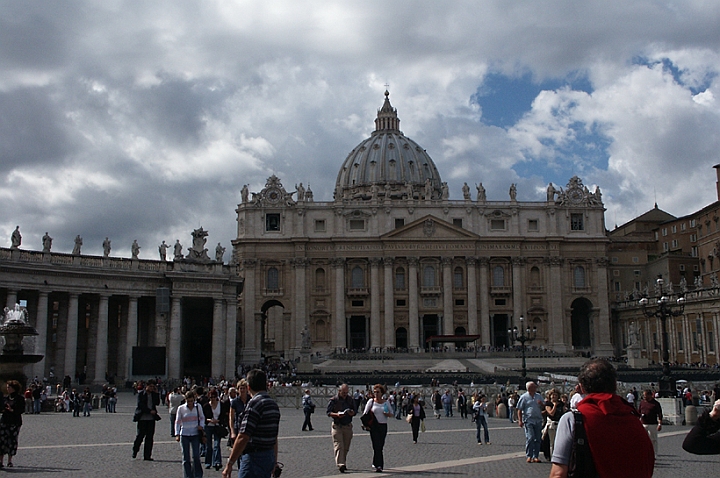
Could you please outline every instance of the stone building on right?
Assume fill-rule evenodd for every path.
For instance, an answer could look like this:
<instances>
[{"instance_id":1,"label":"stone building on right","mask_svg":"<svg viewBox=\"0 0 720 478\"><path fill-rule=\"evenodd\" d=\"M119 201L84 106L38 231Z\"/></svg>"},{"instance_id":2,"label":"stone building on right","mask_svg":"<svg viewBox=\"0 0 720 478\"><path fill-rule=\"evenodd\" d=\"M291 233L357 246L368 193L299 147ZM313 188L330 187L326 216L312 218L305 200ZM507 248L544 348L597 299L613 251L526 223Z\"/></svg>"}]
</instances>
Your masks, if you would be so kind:
<instances>
[{"instance_id":1,"label":"stone building on right","mask_svg":"<svg viewBox=\"0 0 720 478\"><path fill-rule=\"evenodd\" d=\"M629 345L634 344L640 349L643 357L658 364L662 361L662 318L647 316L639 302L642 297L648 297L647 311L657 311L660 297L667 296L671 314L666 314L665 322L670 363L705 366L719 366L718 353L720 346L720 282L718 278L720 271L720 165L715 165L717 200L700 210L679 218L661 210L658 206L609 232L610 243L608 248L611 324L615 356L625 355ZM683 308L676 301L681 297L685 299ZM662 278L662 285L658 285L657 278Z\"/></svg>"}]
</instances>

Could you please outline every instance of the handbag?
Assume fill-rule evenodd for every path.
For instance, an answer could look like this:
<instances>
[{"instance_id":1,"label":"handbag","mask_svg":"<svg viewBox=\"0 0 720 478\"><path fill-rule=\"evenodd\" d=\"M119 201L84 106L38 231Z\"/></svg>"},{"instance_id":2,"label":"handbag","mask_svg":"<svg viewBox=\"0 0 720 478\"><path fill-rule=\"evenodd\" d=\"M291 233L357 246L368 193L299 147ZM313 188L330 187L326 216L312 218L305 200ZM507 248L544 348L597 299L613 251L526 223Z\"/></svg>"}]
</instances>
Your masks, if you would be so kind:
<instances>
[{"instance_id":1,"label":"handbag","mask_svg":"<svg viewBox=\"0 0 720 478\"><path fill-rule=\"evenodd\" d=\"M220 438L222 439L226 438L229 434L229 430L224 426L222 425L218 425L218 429L217 432Z\"/></svg>"},{"instance_id":2,"label":"handbag","mask_svg":"<svg viewBox=\"0 0 720 478\"><path fill-rule=\"evenodd\" d=\"M368 432L374 425L376 421L376 417L372 411L372 405L370 409L361 416L360 419L362 423L362 428ZM374 403L374 399L372 402Z\"/></svg>"},{"instance_id":3,"label":"handbag","mask_svg":"<svg viewBox=\"0 0 720 478\"><path fill-rule=\"evenodd\" d=\"M410 424L412 422L413 414L414 413L410 413L406 416L405 421Z\"/></svg>"},{"instance_id":4,"label":"handbag","mask_svg":"<svg viewBox=\"0 0 720 478\"><path fill-rule=\"evenodd\" d=\"M425 432L426 430L426 428L424 420L422 421L421 422L421 432Z\"/></svg>"}]
</instances>

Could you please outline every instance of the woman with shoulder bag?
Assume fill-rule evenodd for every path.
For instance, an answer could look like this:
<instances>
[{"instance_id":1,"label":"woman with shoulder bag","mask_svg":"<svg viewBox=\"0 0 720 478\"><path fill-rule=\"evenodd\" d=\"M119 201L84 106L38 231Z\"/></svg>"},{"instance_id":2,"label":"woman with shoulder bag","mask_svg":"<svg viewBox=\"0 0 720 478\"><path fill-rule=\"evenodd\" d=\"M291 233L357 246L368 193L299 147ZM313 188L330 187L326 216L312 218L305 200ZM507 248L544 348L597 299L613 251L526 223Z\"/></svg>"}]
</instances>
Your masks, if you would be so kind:
<instances>
[{"instance_id":1,"label":"woman with shoulder bag","mask_svg":"<svg viewBox=\"0 0 720 478\"><path fill-rule=\"evenodd\" d=\"M415 444L417 443L420 427L426 416L424 410L423 406L419 402L419 395L414 395L412 403L409 408L409 414L407 415L411 417L410 421L412 432L413 437L413 441Z\"/></svg>"},{"instance_id":2,"label":"woman with shoulder bag","mask_svg":"<svg viewBox=\"0 0 720 478\"><path fill-rule=\"evenodd\" d=\"M367 403L363 413L372 413L376 419L370 428L370 433L373 449L373 462L372 467L375 472L382 472L384 466L383 449L387 433L387 418L393 416L390 410L389 405L384 398L386 391L385 387L380 384L376 384L373 388L373 397Z\"/></svg>"},{"instance_id":3,"label":"woman with shoulder bag","mask_svg":"<svg viewBox=\"0 0 720 478\"><path fill-rule=\"evenodd\" d=\"M196 397L194 391L190 391L185 394L186 403L179 406L176 416L175 427L176 441L180 442L183 455L182 465L183 463L184 478L202 478L203 472L200 456L200 442L204 435L204 431L205 417L200 406L195 405ZM192 462L190 455L192 451Z\"/></svg>"},{"instance_id":4,"label":"woman with shoulder bag","mask_svg":"<svg viewBox=\"0 0 720 478\"><path fill-rule=\"evenodd\" d=\"M7 467L13 467L12 458L17 453L19 432L22 425L22 415L25 409L25 398L19 393L21 389L20 383L14 380L9 380L6 385L8 394L2 401L4 404L0 421L0 468L4 467L3 463L4 455L8 455Z\"/></svg>"},{"instance_id":5,"label":"woman with shoulder bag","mask_svg":"<svg viewBox=\"0 0 720 478\"><path fill-rule=\"evenodd\" d=\"M207 449L205 457L205 469L213 467L218 471L222 466L222 461L221 448L220 444L222 437L221 415L221 406L216 389L211 389L209 393L209 402L203 406L203 412L205 417L207 440Z\"/></svg>"}]
</instances>

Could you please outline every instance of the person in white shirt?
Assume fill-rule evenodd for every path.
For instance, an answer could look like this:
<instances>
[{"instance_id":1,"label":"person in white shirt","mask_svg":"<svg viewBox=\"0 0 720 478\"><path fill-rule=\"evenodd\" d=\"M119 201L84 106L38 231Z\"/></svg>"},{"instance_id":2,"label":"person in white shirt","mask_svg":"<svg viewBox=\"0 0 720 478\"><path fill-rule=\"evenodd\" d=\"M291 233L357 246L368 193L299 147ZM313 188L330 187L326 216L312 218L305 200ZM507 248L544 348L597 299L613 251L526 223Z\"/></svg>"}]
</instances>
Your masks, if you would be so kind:
<instances>
[{"instance_id":1,"label":"person in white shirt","mask_svg":"<svg viewBox=\"0 0 720 478\"><path fill-rule=\"evenodd\" d=\"M195 394L192 390L185 394L186 403L178 407L175 423L175 427L176 441L180 442L182 446L184 478L201 478L203 474L199 447L202 433L204 437L204 429L205 417L201 407L195 404ZM190 455L192 450L192 462Z\"/></svg>"}]
</instances>

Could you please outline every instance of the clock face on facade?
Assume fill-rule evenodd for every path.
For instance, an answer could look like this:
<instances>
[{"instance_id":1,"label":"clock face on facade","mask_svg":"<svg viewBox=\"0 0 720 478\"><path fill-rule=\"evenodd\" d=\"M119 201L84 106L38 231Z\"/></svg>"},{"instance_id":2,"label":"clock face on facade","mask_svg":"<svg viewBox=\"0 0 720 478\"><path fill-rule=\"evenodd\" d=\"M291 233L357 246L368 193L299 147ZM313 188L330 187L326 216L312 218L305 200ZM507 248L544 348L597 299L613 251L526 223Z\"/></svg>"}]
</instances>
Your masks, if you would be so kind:
<instances>
[{"instance_id":1,"label":"clock face on facade","mask_svg":"<svg viewBox=\"0 0 720 478\"><path fill-rule=\"evenodd\" d=\"M584 196L582 191L578 188L572 188L568 193L569 198L571 202L575 203L579 203L582 202Z\"/></svg>"},{"instance_id":2,"label":"clock face on facade","mask_svg":"<svg viewBox=\"0 0 720 478\"><path fill-rule=\"evenodd\" d=\"M266 196L267 200L272 203L276 203L280 201L281 197L280 191L274 188L272 188L267 191Z\"/></svg>"}]
</instances>

